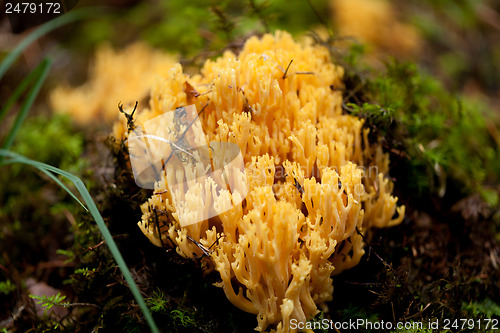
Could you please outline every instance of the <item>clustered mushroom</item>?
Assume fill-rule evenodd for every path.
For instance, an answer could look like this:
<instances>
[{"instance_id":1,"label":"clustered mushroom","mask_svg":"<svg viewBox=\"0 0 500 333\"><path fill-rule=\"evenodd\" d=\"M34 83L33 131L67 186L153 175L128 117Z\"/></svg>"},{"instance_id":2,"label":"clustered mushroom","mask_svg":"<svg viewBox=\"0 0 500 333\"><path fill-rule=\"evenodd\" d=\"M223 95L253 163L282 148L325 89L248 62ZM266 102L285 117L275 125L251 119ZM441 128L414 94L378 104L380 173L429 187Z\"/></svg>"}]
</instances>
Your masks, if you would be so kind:
<instances>
[{"instance_id":1,"label":"clustered mushroom","mask_svg":"<svg viewBox=\"0 0 500 333\"><path fill-rule=\"evenodd\" d=\"M388 177L389 159L380 146L368 140L369 129L363 127L363 120L342 112L343 68L332 63L327 49L308 40L298 43L286 32L249 38L238 55L227 51L220 58L206 61L199 75L185 74L180 64L174 65L166 75L156 80L152 87L149 107L137 110L135 122L138 126L178 108L193 105L201 112L198 117L205 136L200 142L228 142L238 145L245 167L244 175L234 173L232 181L248 191L244 194L215 184L200 186L195 190L185 189L185 207L179 212L174 204L176 192L168 189L171 182L192 184L189 172L196 173L196 161L186 164L184 170L173 171L166 166L154 186L154 193L141 207L143 215L138 225L151 242L157 246L175 248L178 254L187 258L196 258L206 253L204 270L215 270L221 275L218 285L235 306L257 316L257 330L289 331L291 319L304 322L315 316L333 296L332 276L358 264L364 253L365 236L372 227L380 228L396 225L402 221L405 209L391 193L393 185ZM179 223L190 212L186 207L198 204L214 211L209 218L187 225ZM125 139L129 135L125 118L114 125L114 137Z\"/></svg>"}]
</instances>

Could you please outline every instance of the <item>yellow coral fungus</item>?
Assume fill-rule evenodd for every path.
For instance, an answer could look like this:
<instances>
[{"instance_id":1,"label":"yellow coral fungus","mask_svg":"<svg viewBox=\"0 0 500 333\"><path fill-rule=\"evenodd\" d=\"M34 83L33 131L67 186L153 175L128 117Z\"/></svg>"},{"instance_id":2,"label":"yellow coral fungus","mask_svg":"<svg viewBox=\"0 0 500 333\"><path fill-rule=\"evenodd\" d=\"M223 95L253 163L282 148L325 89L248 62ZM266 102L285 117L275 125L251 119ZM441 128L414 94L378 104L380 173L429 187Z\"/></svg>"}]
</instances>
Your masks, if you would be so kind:
<instances>
[{"instance_id":1,"label":"yellow coral fungus","mask_svg":"<svg viewBox=\"0 0 500 333\"><path fill-rule=\"evenodd\" d=\"M99 48L96 53L95 62L90 71L88 82L77 88L73 88L62 86L53 91L50 98L53 111L64 113L68 113L80 124L96 123L103 121L109 123L117 119L117 101L127 104L146 97L156 77L167 74L168 70L177 62L174 57L152 49L144 43L136 43L129 46L120 52L115 52L109 45Z\"/></svg>"},{"instance_id":2,"label":"yellow coral fungus","mask_svg":"<svg viewBox=\"0 0 500 333\"><path fill-rule=\"evenodd\" d=\"M399 22L397 19L396 11L389 1L385 0L330 0L333 13L334 21L337 25L339 30L342 35L352 36L369 45L379 50L386 51L393 55L410 57L418 52L422 43L421 38L416 29L410 25Z\"/></svg>"},{"instance_id":3,"label":"yellow coral fungus","mask_svg":"<svg viewBox=\"0 0 500 333\"><path fill-rule=\"evenodd\" d=\"M290 331L291 319L303 322L317 314L320 307L333 298L332 275L357 264L364 253L362 236L371 226L383 227L400 223L404 215L404 207L397 207L397 198L391 196L392 184L387 177L388 159L379 146L368 143L368 130L363 128L362 120L341 113L342 93L342 83L343 69L331 63L328 51L307 41L302 44L296 43L288 33L278 32L274 34L250 38L238 56L229 52L214 61L207 60L200 74L192 77L184 73L180 65L173 66L166 78L153 86L149 109L139 111L136 120L138 125L179 107L194 103L198 110L204 110L199 116L207 141L231 142L238 145L243 156L248 193L243 202L236 192L214 187L213 206L220 214L204 221L183 227L173 204L173 193L166 191L168 182L183 180L184 175L174 181L167 167L155 187L155 194L142 205L143 216L138 225L154 245L175 247L180 255L190 259L201 255L202 251L193 239L206 248L216 243L207 261L206 269L216 269L222 278L218 284L232 303L243 310L257 315L257 330ZM115 136L127 137L126 123L123 118L115 127ZM220 203L223 197L232 197L233 207L228 210Z\"/></svg>"}]
</instances>

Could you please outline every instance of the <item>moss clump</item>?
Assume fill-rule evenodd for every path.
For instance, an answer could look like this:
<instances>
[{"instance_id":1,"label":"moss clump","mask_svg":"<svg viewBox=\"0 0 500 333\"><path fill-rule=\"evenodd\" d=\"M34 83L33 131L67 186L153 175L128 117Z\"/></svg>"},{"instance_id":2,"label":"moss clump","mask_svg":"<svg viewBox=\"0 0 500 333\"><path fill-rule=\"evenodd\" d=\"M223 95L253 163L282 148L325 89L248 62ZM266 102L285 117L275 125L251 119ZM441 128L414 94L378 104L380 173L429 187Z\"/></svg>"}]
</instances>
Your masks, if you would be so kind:
<instances>
[{"instance_id":1,"label":"moss clump","mask_svg":"<svg viewBox=\"0 0 500 333\"><path fill-rule=\"evenodd\" d=\"M41 116L30 117L24 124L19 132L12 150L29 158L36 159L37 161L56 166L71 173L80 174L85 166L85 160L81 158L84 146L84 137L82 133L77 133L73 127L72 122L70 117L66 115L55 115L51 117ZM21 168L18 165L17 169Z\"/></svg>"},{"instance_id":2,"label":"moss clump","mask_svg":"<svg viewBox=\"0 0 500 333\"><path fill-rule=\"evenodd\" d=\"M482 318L491 319L500 317L500 304L488 298L477 302L468 302L470 303L462 302L462 311L466 312L470 316L477 318Z\"/></svg>"},{"instance_id":3,"label":"moss clump","mask_svg":"<svg viewBox=\"0 0 500 333\"><path fill-rule=\"evenodd\" d=\"M420 198L432 193L441 198L448 194L454 201L471 193L480 192L492 206L498 203L498 198L488 190L488 185L498 183L500 176L500 168L496 161L500 160L500 152L491 133L494 128L494 115L481 104L462 99L446 90L440 82L419 70L415 64L393 61L387 63L385 73L369 78L351 73L351 82L357 85L349 88L360 93L349 95L345 102L345 111L365 119L366 125L372 129L372 141L380 138L388 151L395 155L394 175L402 186L401 190Z\"/></svg>"}]
</instances>

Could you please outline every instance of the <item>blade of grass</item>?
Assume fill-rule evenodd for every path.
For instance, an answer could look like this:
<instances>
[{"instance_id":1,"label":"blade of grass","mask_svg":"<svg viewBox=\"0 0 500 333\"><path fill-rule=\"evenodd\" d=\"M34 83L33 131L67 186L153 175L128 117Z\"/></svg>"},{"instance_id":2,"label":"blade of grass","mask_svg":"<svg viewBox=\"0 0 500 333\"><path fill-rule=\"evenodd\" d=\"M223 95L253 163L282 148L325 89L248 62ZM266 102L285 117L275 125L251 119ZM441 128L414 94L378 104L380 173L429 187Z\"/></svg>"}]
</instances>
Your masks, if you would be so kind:
<instances>
[{"instance_id":1,"label":"blade of grass","mask_svg":"<svg viewBox=\"0 0 500 333\"><path fill-rule=\"evenodd\" d=\"M0 167L10 163L9 161L26 164L41 170L50 171L67 178L72 181L82 197L94 219L100 231L110 250L122 273L134 297L143 313L146 320L153 333L159 333L159 330L155 323L153 318L128 268L101 215L96 205L87 189L81 179L65 171L43 163L35 161L10 151L4 149L0 149L0 156L9 158L4 162L0 162Z\"/></svg>"},{"instance_id":2,"label":"blade of grass","mask_svg":"<svg viewBox=\"0 0 500 333\"><path fill-rule=\"evenodd\" d=\"M88 212L88 209L68 187L54 175L50 172L45 169L39 169L52 179L74 199Z\"/></svg>"},{"instance_id":3,"label":"blade of grass","mask_svg":"<svg viewBox=\"0 0 500 333\"><path fill-rule=\"evenodd\" d=\"M87 17L97 12L97 8L85 8L83 9L75 10L68 13L62 15L50 21L45 23L39 27L22 40L16 48L11 52L7 55L0 65L0 80L12 64L29 45L42 36L51 31L57 28L73 21Z\"/></svg>"},{"instance_id":4,"label":"blade of grass","mask_svg":"<svg viewBox=\"0 0 500 333\"><path fill-rule=\"evenodd\" d=\"M71 190L63 183L53 174L45 169L40 169L40 170L53 180L62 188L68 193L88 212L87 208ZM23 163L23 161L15 158L11 158L10 160L4 161L0 163L0 166L6 165L8 164Z\"/></svg>"},{"instance_id":5,"label":"blade of grass","mask_svg":"<svg viewBox=\"0 0 500 333\"><path fill-rule=\"evenodd\" d=\"M50 59L44 58L34 71L35 72L34 76L36 79L34 86L30 90L27 96L22 105L21 109L12 126L2 146L2 148L7 150L11 147L18 132L27 115L47 76L52 62Z\"/></svg>"}]
</instances>

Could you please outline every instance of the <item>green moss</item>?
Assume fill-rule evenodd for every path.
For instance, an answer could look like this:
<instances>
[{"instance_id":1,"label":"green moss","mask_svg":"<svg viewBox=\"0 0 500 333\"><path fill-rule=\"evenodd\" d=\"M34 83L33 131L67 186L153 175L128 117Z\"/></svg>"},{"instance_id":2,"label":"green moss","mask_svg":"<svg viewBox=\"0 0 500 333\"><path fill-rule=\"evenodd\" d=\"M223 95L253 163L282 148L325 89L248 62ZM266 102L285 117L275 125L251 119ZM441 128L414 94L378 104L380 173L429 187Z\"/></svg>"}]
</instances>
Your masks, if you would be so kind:
<instances>
[{"instance_id":1,"label":"green moss","mask_svg":"<svg viewBox=\"0 0 500 333\"><path fill-rule=\"evenodd\" d=\"M164 313L167 311L168 302L169 303L165 295L162 291L158 289L157 291L153 292L152 296L146 299L146 302L152 312L157 313L155 312Z\"/></svg>"},{"instance_id":2,"label":"green moss","mask_svg":"<svg viewBox=\"0 0 500 333\"><path fill-rule=\"evenodd\" d=\"M473 316L475 318L486 318L490 319L495 318L500 318L500 305L489 298L486 298L485 300L467 303L462 303L462 310L466 312L469 316Z\"/></svg>"},{"instance_id":3,"label":"green moss","mask_svg":"<svg viewBox=\"0 0 500 333\"><path fill-rule=\"evenodd\" d=\"M29 158L58 167L72 173L79 174L84 167L86 163L82 156L84 145L84 136L74 130L69 116L56 114L50 117L42 116L36 116L27 119L17 136L15 143L12 150ZM20 165L15 167L19 169Z\"/></svg>"},{"instance_id":4,"label":"green moss","mask_svg":"<svg viewBox=\"0 0 500 333\"><path fill-rule=\"evenodd\" d=\"M440 197L445 195L447 189L458 192L462 196L475 192L484 192L488 183L496 183L500 178L500 170L496 161L500 160L500 153L488 131L487 122L492 122L493 114L477 102L461 99L449 92L435 79L418 70L414 64L394 61L388 63L385 72L370 79L358 79L358 84L363 85L362 96L352 96L346 105L346 111L366 120L366 124L372 131L372 140L377 141L380 137L386 149L397 156L393 159L402 161L403 167L400 171L402 181L410 191L422 196L433 193ZM493 204L497 202L494 196L489 196L489 201Z\"/></svg>"},{"instance_id":5,"label":"green moss","mask_svg":"<svg viewBox=\"0 0 500 333\"><path fill-rule=\"evenodd\" d=\"M15 285L9 280L5 280L7 281L1 281L0 284L0 293L7 295L9 294L16 289Z\"/></svg>"},{"instance_id":6,"label":"green moss","mask_svg":"<svg viewBox=\"0 0 500 333\"><path fill-rule=\"evenodd\" d=\"M196 326L196 322L193 317L193 315L189 310L182 308L178 308L180 309L172 310L170 313L174 321L178 323L182 326L187 328Z\"/></svg>"},{"instance_id":7,"label":"green moss","mask_svg":"<svg viewBox=\"0 0 500 333\"><path fill-rule=\"evenodd\" d=\"M47 315L49 311L53 306L57 306L68 307L70 303L63 302L66 300L66 296L62 295L59 293L55 294L57 295L48 296L44 295L40 296L36 295L30 295L29 294L30 298L34 299L36 303L42 306L44 310L44 315Z\"/></svg>"}]
</instances>

